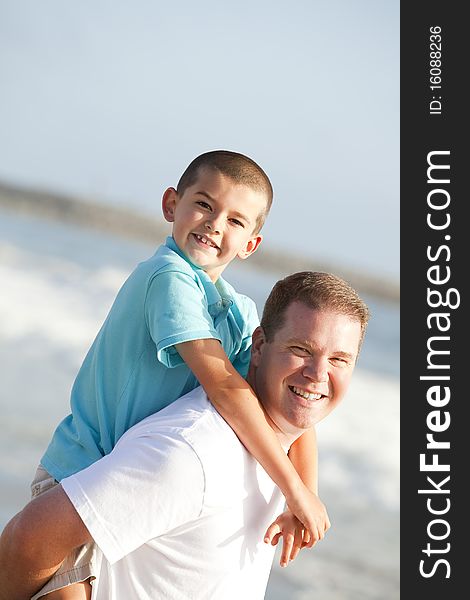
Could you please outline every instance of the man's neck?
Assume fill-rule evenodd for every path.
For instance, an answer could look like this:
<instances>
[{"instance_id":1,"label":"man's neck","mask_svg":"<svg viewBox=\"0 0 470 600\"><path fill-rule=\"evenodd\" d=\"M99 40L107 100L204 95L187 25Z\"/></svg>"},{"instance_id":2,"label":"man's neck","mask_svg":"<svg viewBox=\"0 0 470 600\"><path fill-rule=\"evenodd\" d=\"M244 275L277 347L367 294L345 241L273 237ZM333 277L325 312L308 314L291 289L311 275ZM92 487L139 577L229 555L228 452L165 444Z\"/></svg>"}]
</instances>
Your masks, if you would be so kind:
<instances>
[{"instance_id":1,"label":"man's neck","mask_svg":"<svg viewBox=\"0 0 470 600\"><path fill-rule=\"evenodd\" d=\"M261 399L260 399L256 390L255 379L253 370L250 366L249 372L246 378L258 398L261 407L264 413L266 420L278 438L281 445L286 450L302 435L303 431L291 432L286 431L277 424L274 421L267 412L264 407Z\"/></svg>"},{"instance_id":2,"label":"man's neck","mask_svg":"<svg viewBox=\"0 0 470 600\"><path fill-rule=\"evenodd\" d=\"M273 421L264 408L261 401L260 402L261 407L265 415L266 420L273 430L278 438L281 445L287 451L294 442L301 436L302 432L292 433L287 432L282 429Z\"/></svg>"}]
</instances>

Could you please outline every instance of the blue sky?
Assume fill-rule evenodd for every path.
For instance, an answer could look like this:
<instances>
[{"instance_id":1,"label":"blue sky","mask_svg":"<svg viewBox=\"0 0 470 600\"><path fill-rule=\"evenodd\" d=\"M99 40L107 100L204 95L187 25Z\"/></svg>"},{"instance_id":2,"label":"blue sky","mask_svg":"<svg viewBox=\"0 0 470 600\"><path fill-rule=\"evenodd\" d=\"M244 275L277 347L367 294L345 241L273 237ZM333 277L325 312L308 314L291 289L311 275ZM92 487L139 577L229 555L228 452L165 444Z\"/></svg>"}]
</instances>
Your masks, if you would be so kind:
<instances>
[{"instance_id":1,"label":"blue sky","mask_svg":"<svg viewBox=\"0 0 470 600\"><path fill-rule=\"evenodd\" d=\"M264 232L266 245L395 278L399 275L399 0L264 1L214 2L89 1L67 3L57 0L0 0L0 179L77 194L108 202L124 204L159 216L161 191L175 183L185 166L197 153L221 147L247 153L260 163L272 178L276 198Z\"/></svg>"}]
</instances>

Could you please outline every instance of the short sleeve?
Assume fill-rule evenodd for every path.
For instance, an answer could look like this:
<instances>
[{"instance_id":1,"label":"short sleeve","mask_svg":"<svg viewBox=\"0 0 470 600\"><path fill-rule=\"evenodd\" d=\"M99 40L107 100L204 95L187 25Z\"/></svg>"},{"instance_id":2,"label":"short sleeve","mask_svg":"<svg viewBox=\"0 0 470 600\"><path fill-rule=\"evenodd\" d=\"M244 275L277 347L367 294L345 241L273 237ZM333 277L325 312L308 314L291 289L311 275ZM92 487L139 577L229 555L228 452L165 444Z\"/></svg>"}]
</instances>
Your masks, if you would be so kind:
<instances>
[{"instance_id":1,"label":"short sleeve","mask_svg":"<svg viewBox=\"0 0 470 600\"><path fill-rule=\"evenodd\" d=\"M174 367L180 365L183 361L174 346L180 343L197 339L205 339L209 338L220 339L208 310L207 301L203 291L191 275L176 271L165 271L154 276L149 285L145 308L148 327L152 338L156 346L158 360L168 367Z\"/></svg>"},{"instance_id":2,"label":"short sleeve","mask_svg":"<svg viewBox=\"0 0 470 600\"><path fill-rule=\"evenodd\" d=\"M246 296L239 295L238 299L238 303L240 307L240 311L243 317L243 328L242 339L239 351L233 360L233 365L234 367L242 377L247 377L251 356L252 335L254 331L259 324L259 318L256 305L252 299Z\"/></svg>"},{"instance_id":3,"label":"short sleeve","mask_svg":"<svg viewBox=\"0 0 470 600\"><path fill-rule=\"evenodd\" d=\"M126 434L111 453L82 471L63 480L61 485L98 546L110 563L116 562L148 541L196 518L201 513L204 490L204 477L201 462L190 445L175 434L156 434L134 437L131 429L131 435Z\"/></svg>"}]
</instances>

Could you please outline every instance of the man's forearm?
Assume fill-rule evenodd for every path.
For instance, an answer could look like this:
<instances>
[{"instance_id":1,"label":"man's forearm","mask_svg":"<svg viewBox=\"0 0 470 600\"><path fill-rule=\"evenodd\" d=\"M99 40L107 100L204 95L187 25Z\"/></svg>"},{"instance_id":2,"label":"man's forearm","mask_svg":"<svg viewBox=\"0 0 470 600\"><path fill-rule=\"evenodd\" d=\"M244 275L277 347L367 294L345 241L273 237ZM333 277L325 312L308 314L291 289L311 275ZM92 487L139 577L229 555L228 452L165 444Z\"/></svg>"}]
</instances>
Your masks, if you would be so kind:
<instances>
[{"instance_id":1,"label":"man's forearm","mask_svg":"<svg viewBox=\"0 0 470 600\"><path fill-rule=\"evenodd\" d=\"M315 428L311 428L303 433L292 445L289 451L289 457L306 486L314 493L318 495L318 454Z\"/></svg>"}]
</instances>

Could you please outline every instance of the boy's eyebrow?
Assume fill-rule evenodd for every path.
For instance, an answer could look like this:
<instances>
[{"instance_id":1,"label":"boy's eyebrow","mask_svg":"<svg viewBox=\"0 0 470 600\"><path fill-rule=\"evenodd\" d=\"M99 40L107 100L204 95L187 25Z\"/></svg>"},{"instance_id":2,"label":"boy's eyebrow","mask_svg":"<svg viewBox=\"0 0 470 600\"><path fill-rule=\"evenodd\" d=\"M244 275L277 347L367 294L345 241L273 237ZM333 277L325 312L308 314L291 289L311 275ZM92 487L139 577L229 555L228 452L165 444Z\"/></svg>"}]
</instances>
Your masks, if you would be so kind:
<instances>
[{"instance_id":1,"label":"boy's eyebrow","mask_svg":"<svg viewBox=\"0 0 470 600\"><path fill-rule=\"evenodd\" d=\"M237 218L242 220L249 224L251 223L250 219L245 215L237 211L232 211L232 215Z\"/></svg>"},{"instance_id":2,"label":"boy's eyebrow","mask_svg":"<svg viewBox=\"0 0 470 600\"><path fill-rule=\"evenodd\" d=\"M216 200L210 194L206 192L201 190L202 191L196 191L195 194L201 195L206 197L208 199L215 202Z\"/></svg>"},{"instance_id":3,"label":"boy's eyebrow","mask_svg":"<svg viewBox=\"0 0 470 600\"><path fill-rule=\"evenodd\" d=\"M233 216L240 219L244 220L246 223L250 224L251 222L249 218L245 215L244 214L237 211L232 211ZM205 197L215 203L217 203L217 199L211 196L208 192L202 190L194 192L197 194Z\"/></svg>"}]
</instances>

